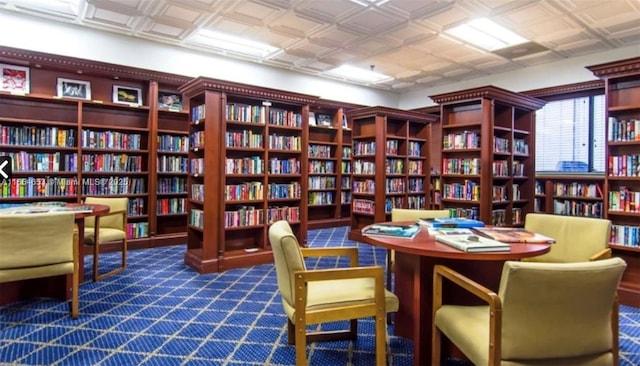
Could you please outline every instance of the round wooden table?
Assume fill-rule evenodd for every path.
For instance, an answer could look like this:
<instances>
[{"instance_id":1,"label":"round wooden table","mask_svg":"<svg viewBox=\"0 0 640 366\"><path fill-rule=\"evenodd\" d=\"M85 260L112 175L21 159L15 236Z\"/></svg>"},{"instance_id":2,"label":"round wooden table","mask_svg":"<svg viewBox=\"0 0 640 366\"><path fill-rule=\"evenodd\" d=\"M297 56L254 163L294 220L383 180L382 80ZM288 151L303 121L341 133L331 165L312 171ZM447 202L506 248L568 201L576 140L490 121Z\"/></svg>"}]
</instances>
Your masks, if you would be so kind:
<instances>
[{"instance_id":1,"label":"round wooden table","mask_svg":"<svg viewBox=\"0 0 640 366\"><path fill-rule=\"evenodd\" d=\"M550 250L550 244L529 244L515 243L511 245L511 250L507 252L466 253L436 241L424 225L418 234L412 239L384 237L362 236L362 242L395 251L394 293L399 297L400 309L395 315L394 331L396 335L412 340L414 345L414 365L419 366L428 365L431 361L432 303L433 291L433 269L435 265L444 265L497 292L504 262L510 260L519 260L523 258L536 256L546 253ZM445 295L447 303L471 304L480 304L478 300L459 288L453 287L445 287ZM393 222L393 224L415 224L412 222Z\"/></svg>"}]
</instances>

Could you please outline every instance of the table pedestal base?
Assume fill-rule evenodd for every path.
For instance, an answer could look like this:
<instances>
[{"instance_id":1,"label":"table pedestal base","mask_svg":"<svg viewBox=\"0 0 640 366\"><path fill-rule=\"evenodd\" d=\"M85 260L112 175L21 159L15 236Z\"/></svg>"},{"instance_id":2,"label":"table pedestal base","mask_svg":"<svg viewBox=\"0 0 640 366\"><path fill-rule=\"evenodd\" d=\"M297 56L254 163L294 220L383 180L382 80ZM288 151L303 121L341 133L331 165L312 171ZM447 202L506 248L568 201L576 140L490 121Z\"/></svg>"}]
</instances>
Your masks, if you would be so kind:
<instances>
[{"instance_id":1,"label":"table pedestal base","mask_svg":"<svg viewBox=\"0 0 640 366\"><path fill-rule=\"evenodd\" d=\"M505 261L474 261L427 257L404 253L396 251L395 256L395 269L394 292L399 297L400 307L394 318L395 322L394 331L396 335L412 340L414 344L414 365L419 366L431 364L433 273L433 269L436 264L444 265L468 277L494 291L498 290L503 265ZM461 289L445 282L443 290L446 303L463 305L484 304L478 299ZM446 348L443 352L443 358L450 354L450 350Z\"/></svg>"}]
</instances>

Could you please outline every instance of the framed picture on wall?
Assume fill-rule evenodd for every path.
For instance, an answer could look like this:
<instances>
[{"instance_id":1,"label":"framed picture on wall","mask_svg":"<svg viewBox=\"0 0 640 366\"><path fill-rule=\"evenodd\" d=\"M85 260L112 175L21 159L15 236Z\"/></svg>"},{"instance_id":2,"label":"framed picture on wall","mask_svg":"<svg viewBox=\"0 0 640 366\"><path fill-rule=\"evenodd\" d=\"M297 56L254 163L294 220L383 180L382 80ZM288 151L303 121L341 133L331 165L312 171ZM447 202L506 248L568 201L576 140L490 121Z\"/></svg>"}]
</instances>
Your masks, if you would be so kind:
<instances>
[{"instance_id":1,"label":"framed picture on wall","mask_svg":"<svg viewBox=\"0 0 640 366\"><path fill-rule=\"evenodd\" d=\"M113 103L125 104L134 105L143 105L142 96L142 89L128 86L113 85Z\"/></svg>"},{"instance_id":2,"label":"framed picture on wall","mask_svg":"<svg viewBox=\"0 0 640 366\"><path fill-rule=\"evenodd\" d=\"M57 97L67 98L71 98L89 100L91 99L91 89L89 81L84 81L71 79L61 78L57 78Z\"/></svg>"},{"instance_id":3,"label":"framed picture on wall","mask_svg":"<svg viewBox=\"0 0 640 366\"><path fill-rule=\"evenodd\" d=\"M6 91L14 93L27 94L29 93L30 89L29 68L27 67L5 64L0 64L0 91Z\"/></svg>"},{"instance_id":4,"label":"framed picture on wall","mask_svg":"<svg viewBox=\"0 0 640 366\"><path fill-rule=\"evenodd\" d=\"M318 114L317 116L318 124L321 126L331 126L332 124L332 120L331 115L327 114Z\"/></svg>"},{"instance_id":5,"label":"framed picture on wall","mask_svg":"<svg viewBox=\"0 0 640 366\"><path fill-rule=\"evenodd\" d=\"M158 108L165 109L172 111L182 111L182 95L178 93L173 92L159 91L158 94Z\"/></svg>"}]
</instances>

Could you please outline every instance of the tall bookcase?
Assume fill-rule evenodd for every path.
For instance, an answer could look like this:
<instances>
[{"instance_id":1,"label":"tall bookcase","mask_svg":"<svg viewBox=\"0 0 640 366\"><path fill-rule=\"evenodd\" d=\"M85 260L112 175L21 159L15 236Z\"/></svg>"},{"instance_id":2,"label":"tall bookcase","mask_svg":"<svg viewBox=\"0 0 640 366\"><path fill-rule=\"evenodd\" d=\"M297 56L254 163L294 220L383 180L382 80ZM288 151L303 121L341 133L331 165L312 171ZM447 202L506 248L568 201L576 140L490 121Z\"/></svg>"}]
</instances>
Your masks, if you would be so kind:
<instances>
[{"instance_id":1,"label":"tall bookcase","mask_svg":"<svg viewBox=\"0 0 640 366\"><path fill-rule=\"evenodd\" d=\"M627 262L627 268L623 276L619 290L620 303L640 307L640 57L586 67L605 82L607 113L606 135L607 139L606 156L605 199L606 216L613 222L610 244L614 255L621 257Z\"/></svg>"},{"instance_id":2,"label":"tall bookcase","mask_svg":"<svg viewBox=\"0 0 640 366\"><path fill-rule=\"evenodd\" d=\"M441 208L451 209L453 215L477 219L491 225L502 226L517 226L523 224L525 214L534 210L535 171L535 135L534 131L535 111L544 105L545 101L492 86L477 88L432 96L430 97L441 106L440 121L442 147L441 164Z\"/></svg>"},{"instance_id":3,"label":"tall bookcase","mask_svg":"<svg viewBox=\"0 0 640 366\"><path fill-rule=\"evenodd\" d=\"M349 236L350 240L359 240L361 236L360 230L371 223L389 221L392 208L401 208L424 209L429 207L429 196L428 192L430 183L429 165L430 139L430 123L435 121L436 117L422 113L405 111L383 107L367 107L349 111L348 120L352 128L352 199L351 222Z\"/></svg>"},{"instance_id":4,"label":"tall bookcase","mask_svg":"<svg viewBox=\"0 0 640 366\"><path fill-rule=\"evenodd\" d=\"M190 108L190 133L191 146L188 156L191 169L188 180L189 200L188 246L185 256L185 263L200 273L220 272L228 269L270 262L273 260L268 238L268 226L277 220L287 219L301 243L306 241L308 165L308 138L307 121L312 97L267 89L240 86L205 78L196 78L181 87Z\"/></svg>"},{"instance_id":5,"label":"tall bookcase","mask_svg":"<svg viewBox=\"0 0 640 366\"><path fill-rule=\"evenodd\" d=\"M327 106L310 106L308 132L308 183L307 212L308 229L348 225L350 218L351 188L351 148L350 131L344 109Z\"/></svg>"}]
</instances>

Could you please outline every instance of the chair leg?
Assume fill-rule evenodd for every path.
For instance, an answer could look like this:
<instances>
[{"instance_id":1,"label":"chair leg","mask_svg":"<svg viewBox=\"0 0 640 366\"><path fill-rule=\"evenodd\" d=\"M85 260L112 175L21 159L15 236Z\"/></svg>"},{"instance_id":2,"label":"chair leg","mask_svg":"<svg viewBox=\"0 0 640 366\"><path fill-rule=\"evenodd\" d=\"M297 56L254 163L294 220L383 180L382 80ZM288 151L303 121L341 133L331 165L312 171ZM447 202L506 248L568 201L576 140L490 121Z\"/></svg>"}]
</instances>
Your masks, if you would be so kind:
<instances>
[{"instance_id":1,"label":"chair leg","mask_svg":"<svg viewBox=\"0 0 640 366\"><path fill-rule=\"evenodd\" d=\"M294 345L295 343L295 326L291 321L291 320L287 318L287 343L290 345Z\"/></svg>"},{"instance_id":2,"label":"chair leg","mask_svg":"<svg viewBox=\"0 0 640 366\"><path fill-rule=\"evenodd\" d=\"M386 353L386 321L385 323L386 316L383 314L379 314L375 316L376 330L376 366L383 366L387 364Z\"/></svg>"},{"instance_id":3,"label":"chair leg","mask_svg":"<svg viewBox=\"0 0 640 366\"><path fill-rule=\"evenodd\" d=\"M296 361L296 366L307 366L306 348L307 344L306 339L306 323L300 318L295 324L295 339Z\"/></svg>"},{"instance_id":4,"label":"chair leg","mask_svg":"<svg viewBox=\"0 0 640 366\"><path fill-rule=\"evenodd\" d=\"M387 250L387 254L386 275L386 286L387 290L392 291L392 280L393 280L392 276L394 269L394 264L392 260L392 250ZM393 323L393 319L391 313L386 314L386 320L387 324L392 325Z\"/></svg>"},{"instance_id":5,"label":"chair leg","mask_svg":"<svg viewBox=\"0 0 640 366\"><path fill-rule=\"evenodd\" d=\"M128 247L126 238L124 239L122 245L121 263L121 267L119 267L113 270L103 274L99 274L98 265L99 246L96 244L94 244L94 254L93 273L94 281L98 281L115 274L122 272L126 268L127 258L127 247Z\"/></svg>"},{"instance_id":6,"label":"chair leg","mask_svg":"<svg viewBox=\"0 0 640 366\"><path fill-rule=\"evenodd\" d=\"M441 365L441 338L442 334L434 323L432 331L432 348L431 350L432 358L431 365Z\"/></svg>"},{"instance_id":7,"label":"chair leg","mask_svg":"<svg viewBox=\"0 0 640 366\"><path fill-rule=\"evenodd\" d=\"M72 283L71 306L71 316L74 320L78 318L79 308L79 273L78 268L74 268L74 271L72 275Z\"/></svg>"}]
</instances>

